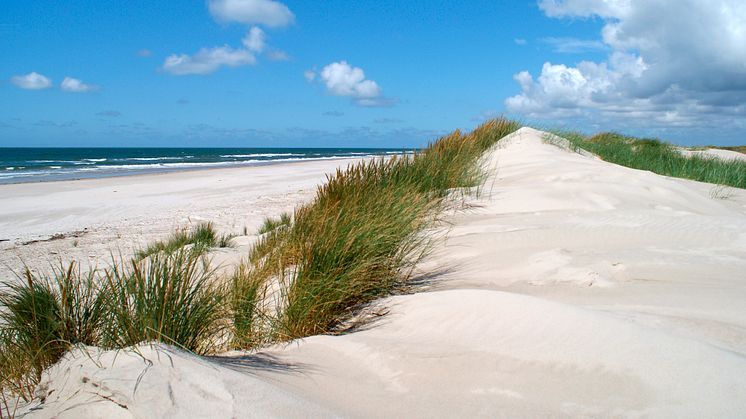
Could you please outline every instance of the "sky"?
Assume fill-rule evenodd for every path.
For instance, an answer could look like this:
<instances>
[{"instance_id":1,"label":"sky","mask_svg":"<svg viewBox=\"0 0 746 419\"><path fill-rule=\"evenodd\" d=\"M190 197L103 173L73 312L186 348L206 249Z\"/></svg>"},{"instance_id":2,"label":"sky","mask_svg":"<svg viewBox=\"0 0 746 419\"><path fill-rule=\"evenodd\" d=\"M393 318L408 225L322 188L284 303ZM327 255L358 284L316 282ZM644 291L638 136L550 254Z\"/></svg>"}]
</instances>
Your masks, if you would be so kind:
<instances>
[{"instance_id":1,"label":"sky","mask_svg":"<svg viewBox=\"0 0 746 419\"><path fill-rule=\"evenodd\" d=\"M469 130L490 118L503 115L540 128L561 128L586 132L615 131L685 144L746 145L746 3L742 0L487 0L453 1L423 0L328 0L317 2L294 0L69 1L3 0L0 9L0 147L121 147L419 147L455 129Z\"/></svg>"}]
</instances>

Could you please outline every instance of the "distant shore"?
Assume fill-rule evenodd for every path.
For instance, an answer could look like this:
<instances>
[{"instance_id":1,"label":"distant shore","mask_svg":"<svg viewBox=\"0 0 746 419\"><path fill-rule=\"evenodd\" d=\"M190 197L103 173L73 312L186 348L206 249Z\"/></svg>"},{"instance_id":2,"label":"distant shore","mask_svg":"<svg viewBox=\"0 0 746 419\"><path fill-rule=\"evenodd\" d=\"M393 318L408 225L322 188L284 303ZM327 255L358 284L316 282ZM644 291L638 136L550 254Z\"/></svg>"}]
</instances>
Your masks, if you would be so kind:
<instances>
[{"instance_id":1,"label":"distant shore","mask_svg":"<svg viewBox=\"0 0 746 419\"><path fill-rule=\"evenodd\" d=\"M88 148L0 148L0 184L28 183L90 179L182 171L237 167L250 167L306 161L335 160L349 158L359 158L407 153L411 149L371 148Z\"/></svg>"},{"instance_id":2,"label":"distant shore","mask_svg":"<svg viewBox=\"0 0 746 419\"><path fill-rule=\"evenodd\" d=\"M241 256L247 249L239 244L249 241L264 218L282 211L289 211L299 203L311 198L317 186L338 167L359 161L358 157L271 163L260 165L197 169L86 179L0 185L0 275L7 279L27 264L33 268L46 268L60 259L74 258L85 263L103 266L111 259L111 252L127 255L140 246L170 234L176 229L204 220L213 221L222 232L237 234L238 247L226 252Z\"/></svg>"}]
</instances>

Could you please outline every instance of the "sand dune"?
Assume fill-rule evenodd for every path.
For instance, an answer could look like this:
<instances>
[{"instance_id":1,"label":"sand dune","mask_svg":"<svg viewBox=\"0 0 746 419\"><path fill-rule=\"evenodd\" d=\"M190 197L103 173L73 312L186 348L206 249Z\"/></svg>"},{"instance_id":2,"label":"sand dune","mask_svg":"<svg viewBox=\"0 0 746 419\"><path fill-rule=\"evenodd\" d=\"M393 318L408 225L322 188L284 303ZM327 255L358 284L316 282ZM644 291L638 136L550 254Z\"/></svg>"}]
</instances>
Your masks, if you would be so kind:
<instances>
[{"instance_id":1,"label":"sand dune","mask_svg":"<svg viewBox=\"0 0 746 419\"><path fill-rule=\"evenodd\" d=\"M450 235L421 269L434 274L428 291L384 299L377 304L390 312L364 330L341 336L317 336L264 350L252 356L232 353L209 363L168 348L160 349L176 360L172 364L159 361L148 371L135 356L123 356L120 368L102 371L84 357L71 355L49 372L41 388L50 396L38 416L99 414L92 407L108 403L106 416L134 417L197 415L208 410L213 417L285 416L423 417L740 417L746 408L746 192L624 168L542 142L544 133L525 127L502 142L485 160L494 171L474 209L453 216ZM70 389L83 376L112 392L108 397L129 408ZM135 376L143 375L142 382L161 397L134 396ZM148 359L158 358L158 352L144 346ZM257 363L270 359L274 368L257 368ZM245 361L241 368L235 368L236 359ZM176 404L169 390L183 401ZM102 355L111 366L111 353Z\"/></svg>"},{"instance_id":2,"label":"sand dune","mask_svg":"<svg viewBox=\"0 0 746 419\"><path fill-rule=\"evenodd\" d=\"M206 360L179 349L163 345L142 345L135 351L113 351L101 352L94 348L79 348L70 352L63 360L48 371L35 392L41 399L26 408L29 417L90 418L211 417L249 417L253 418L293 416L308 411L307 417L335 417L334 413L254 377L252 372L264 369L291 370L267 357L245 357L217 360Z\"/></svg>"},{"instance_id":3,"label":"sand dune","mask_svg":"<svg viewBox=\"0 0 746 419\"><path fill-rule=\"evenodd\" d=\"M290 388L352 416L449 416L576 416L735 417L746 411L746 287L746 193L734 190L727 200L711 197L712 185L669 178L621 167L542 143L542 133L524 127L490 156L489 164L495 168L494 182L488 182L489 197L481 201L481 208L456 216L447 242L431 259L429 269L449 271L436 278L438 291L391 298L382 304L391 307L391 315L371 330L340 337L316 337L268 353L315 367L309 377L267 373Z\"/></svg>"}]
</instances>

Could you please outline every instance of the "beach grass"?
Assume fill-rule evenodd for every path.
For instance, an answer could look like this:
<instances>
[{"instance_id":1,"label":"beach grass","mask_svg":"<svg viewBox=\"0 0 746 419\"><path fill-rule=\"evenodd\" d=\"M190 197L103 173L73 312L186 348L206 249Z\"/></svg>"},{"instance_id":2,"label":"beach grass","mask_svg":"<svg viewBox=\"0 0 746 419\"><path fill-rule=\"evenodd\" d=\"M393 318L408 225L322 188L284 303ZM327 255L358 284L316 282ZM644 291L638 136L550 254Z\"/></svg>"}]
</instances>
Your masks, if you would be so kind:
<instances>
[{"instance_id":1,"label":"beach grass","mask_svg":"<svg viewBox=\"0 0 746 419\"><path fill-rule=\"evenodd\" d=\"M291 221L291 215L288 213L282 213L279 217L275 218L266 218L260 227L258 231L259 234L265 234L277 229L281 227L288 226Z\"/></svg>"},{"instance_id":2,"label":"beach grass","mask_svg":"<svg viewBox=\"0 0 746 419\"><path fill-rule=\"evenodd\" d=\"M10 394L29 401L43 371L56 362L74 345L96 346L108 349L118 349L144 342L158 341L174 345L199 354L211 353L225 338L224 332L228 326L227 299L226 289L217 278L207 258L195 249L181 248L169 253L158 252L145 259L132 258L129 262L114 262L108 269L82 271L74 264L54 268L50 276L36 276L27 269L17 281L7 282L0 296L0 391L4 402Z\"/></svg>"},{"instance_id":3,"label":"beach grass","mask_svg":"<svg viewBox=\"0 0 746 419\"><path fill-rule=\"evenodd\" d=\"M166 241L156 241L150 244L144 249L136 251L136 259L143 259L159 253L172 253L177 250L190 245L199 253L206 253L210 248L219 247L223 248L232 246L233 235L219 235L211 222L206 222L197 225L190 230L184 229L176 231Z\"/></svg>"},{"instance_id":4,"label":"beach grass","mask_svg":"<svg viewBox=\"0 0 746 419\"><path fill-rule=\"evenodd\" d=\"M488 122L467 135L457 131L440 139L412 156L401 156L359 163L338 171L319 187L313 202L295 209L293 217L285 217L285 222L267 221L261 230L264 234L250 250L250 265L241 276L235 288L247 290L245 298L236 298L247 308L233 322L253 324L252 333L260 333L276 340L287 340L316 334L332 332L359 307L391 292L406 282L415 266L427 253L432 242L431 233L444 209L452 203L450 192L478 187L484 178L484 172L479 163L480 156L501 138L519 128L517 123L501 119ZM284 299L269 330L256 330L258 302L250 300L266 293L258 291L263 287L277 287L278 283ZM243 342L253 341L244 337Z\"/></svg>"},{"instance_id":5,"label":"beach grass","mask_svg":"<svg viewBox=\"0 0 746 419\"><path fill-rule=\"evenodd\" d=\"M255 275L251 275L250 270L247 265L242 263L236 269L230 281L230 288L229 301L232 314L232 346L238 348L249 348L258 347L271 339L266 331L271 328L266 327L265 321L268 317L264 315L261 306L266 299L267 288L261 278Z\"/></svg>"},{"instance_id":6,"label":"beach grass","mask_svg":"<svg viewBox=\"0 0 746 419\"><path fill-rule=\"evenodd\" d=\"M600 133L592 136L588 136L575 132L559 132L555 134L567 139L575 149L580 148L595 154L604 160L617 164L637 169L646 170L663 175L740 188L746 188L746 162L734 159L726 160L715 157L696 155L686 156L673 145L656 139L631 137L615 133Z\"/></svg>"},{"instance_id":7,"label":"beach grass","mask_svg":"<svg viewBox=\"0 0 746 419\"><path fill-rule=\"evenodd\" d=\"M168 240L156 242L137 252L131 259L112 260L110 267L83 272L73 264L55 269L50 277L40 277L26 270L20 281L10 282L0 298L0 366L3 372L0 388L4 402L8 393L30 400L43 371L58 360L73 345L88 345L117 350L144 342L161 341L202 355L229 348L249 348L321 333L334 333L357 309L406 285L414 267L430 250L444 210L458 207L457 193L475 193L486 176L479 158L501 138L521 127L510 120L499 119L488 122L467 134L457 131L438 140L412 155L390 157L354 164L328 177L311 202L265 222L246 262L237 267L232 277L223 278L212 268L205 253L216 246L229 246L231 236L218 236L212 223L203 223L190 230L178 230Z\"/></svg>"},{"instance_id":8,"label":"beach grass","mask_svg":"<svg viewBox=\"0 0 746 419\"><path fill-rule=\"evenodd\" d=\"M170 253L157 253L146 259L131 260L128 267L123 263L112 264L112 268L104 271L109 316L102 333L100 345L110 348L123 348L143 342L154 341L169 343L199 354L210 353L219 342L226 327L226 294L223 286L217 279L208 259L193 249L180 248Z\"/></svg>"},{"instance_id":9,"label":"beach grass","mask_svg":"<svg viewBox=\"0 0 746 419\"><path fill-rule=\"evenodd\" d=\"M105 293L101 293L101 284L95 270L83 272L73 263L52 268L51 276L36 276L27 268L17 281L4 283L5 288L0 295L0 324L2 328L0 332L0 368L3 372L0 382L0 390L10 390L28 400L31 395L30 385L38 381L44 369L56 362L72 344L94 345L99 343L99 333L105 323L108 304Z\"/></svg>"}]
</instances>

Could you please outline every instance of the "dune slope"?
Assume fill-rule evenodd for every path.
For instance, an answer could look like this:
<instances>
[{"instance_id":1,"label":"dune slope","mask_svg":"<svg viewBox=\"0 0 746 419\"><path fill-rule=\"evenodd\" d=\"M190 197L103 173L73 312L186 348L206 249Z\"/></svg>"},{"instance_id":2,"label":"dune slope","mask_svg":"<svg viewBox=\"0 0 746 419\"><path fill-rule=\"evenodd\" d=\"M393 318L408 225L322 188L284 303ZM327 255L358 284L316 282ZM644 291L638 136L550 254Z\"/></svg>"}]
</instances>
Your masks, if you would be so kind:
<instances>
[{"instance_id":1,"label":"dune slope","mask_svg":"<svg viewBox=\"0 0 746 419\"><path fill-rule=\"evenodd\" d=\"M432 287L426 292L392 297L378 302L389 313L365 329L342 336L317 336L264 350L257 357L272 360L273 368L229 368L241 355L229 354L210 364L181 354L173 365L163 363L155 370L164 388L178 388L180 398L229 407L235 416L327 416L331 412L352 417L578 417L591 416L658 417L736 417L746 412L746 252L746 192L664 177L607 163L590 156L573 153L542 141L544 133L525 127L504 140L485 159L493 172L475 209L454 215L449 236L422 268L431 274ZM175 406L167 396L128 400L134 416L150 411L172 417L189 410ZM63 384L80 372L80 358L68 357L45 377L44 391L63 393ZM38 415L63 410L66 414L90 413L79 393L50 399ZM191 383L204 377L210 388L228 388L234 399ZM117 380L118 372L96 381L102 386ZM86 375L99 374L96 366L83 363ZM228 416L226 409L214 408L214 416ZM235 402L245 393L249 402Z\"/></svg>"},{"instance_id":2,"label":"dune slope","mask_svg":"<svg viewBox=\"0 0 746 419\"><path fill-rule=\"evenodd\" d=\"M268 353L314 367L306 376L266 374L290 389L346 414L366 416L474 416L626 416L729 417L746 412L746 331L746 192L730 189L727 199L713 192L713 185L668 178L622 167L545 144L541 132L526 127L508 138L488 158L488 165L494 169L479 208L455 216L448 240L426 267L438 274L433 292L394 297L382 302L391 312L371 329L344 336L317 336Z\"/></svg>"}]
</instances>

